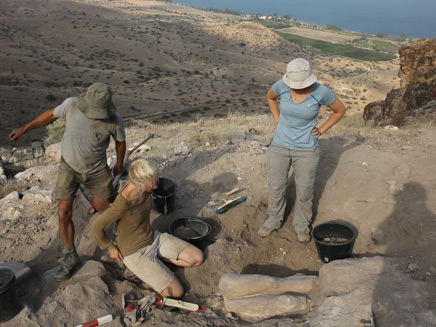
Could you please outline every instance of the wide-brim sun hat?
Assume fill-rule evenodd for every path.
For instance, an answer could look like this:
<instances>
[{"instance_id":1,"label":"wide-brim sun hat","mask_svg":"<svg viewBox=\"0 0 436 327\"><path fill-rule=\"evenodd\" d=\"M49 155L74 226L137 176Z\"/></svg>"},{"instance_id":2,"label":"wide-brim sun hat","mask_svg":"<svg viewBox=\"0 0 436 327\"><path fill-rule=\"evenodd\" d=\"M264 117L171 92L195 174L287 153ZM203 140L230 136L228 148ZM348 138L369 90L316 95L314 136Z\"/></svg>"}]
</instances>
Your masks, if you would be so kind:
<instances>
[{"instance_id":1,"label":"wide-brim sun hat","mask_svg":"<svg viewBox=\"0 0 436 327\"><path fill-rule=\"evenodd\" d=\"M291 88L294 89L303 89L313 84L317 81L317 77L312 73L310 63L306 60L302 58L297 58L288 63L285 73L282 78L283 82Z\"/></svg>"},{"instance_id":2,"label":"wide-brim sun hat","mask_svg":"<svg viewBox=\"0 0 436 327\"><path fill-rule=\"evenodd\" d=\"M101 83L93 83L88 89L86 93L78 97L76 103L79 109L83 114L89 118L98 119L107 119L116 111L116 107L112 101L112 95L113 93L111 89L107 84Z\"/></svg>"}]
</instances>

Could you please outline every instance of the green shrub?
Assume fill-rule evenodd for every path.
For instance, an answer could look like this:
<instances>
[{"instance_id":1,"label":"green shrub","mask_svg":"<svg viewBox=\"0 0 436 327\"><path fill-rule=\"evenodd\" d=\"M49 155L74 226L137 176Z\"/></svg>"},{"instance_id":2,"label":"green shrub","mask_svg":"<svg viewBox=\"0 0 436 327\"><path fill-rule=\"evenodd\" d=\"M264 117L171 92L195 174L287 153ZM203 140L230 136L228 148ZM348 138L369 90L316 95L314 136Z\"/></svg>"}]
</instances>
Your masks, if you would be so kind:
<instances>
[{"instance_id":1,"label":"green shrub","mask_svg":"<svg viewBox=\"0 0 436 327\"><path fill-rule=\"evenodd\" d=\"M57 100L57 97L54 95L50 94L48 95L44 98L48 101L52 102Z\"/></svg>"}]
</instances>

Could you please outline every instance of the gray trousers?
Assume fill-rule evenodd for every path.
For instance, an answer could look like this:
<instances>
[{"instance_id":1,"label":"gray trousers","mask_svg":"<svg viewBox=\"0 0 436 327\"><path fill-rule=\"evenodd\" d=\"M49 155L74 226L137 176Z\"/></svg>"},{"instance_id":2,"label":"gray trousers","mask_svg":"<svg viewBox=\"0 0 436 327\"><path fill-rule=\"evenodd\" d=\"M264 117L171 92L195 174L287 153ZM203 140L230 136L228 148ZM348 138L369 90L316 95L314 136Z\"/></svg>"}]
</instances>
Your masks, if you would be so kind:
<instances>
[{"instance_id":1,"label":"gray trousers","mask_svg":"<svg viewBox=\"0 0 436 327\"><path fill-rule=\"evenodd\" d=\"M268 218L263 225L270 229L279 229L283 222L286 205L286 190L288 183L290 167L294 166L294 175L296 190L296 197L293 224L296 232L309 230L309 226L312 218L312 205L315 177L320 155L319 147L312 151L290 150L275 142L270 145L268 152Z\"/></svg>"}]
</instances>

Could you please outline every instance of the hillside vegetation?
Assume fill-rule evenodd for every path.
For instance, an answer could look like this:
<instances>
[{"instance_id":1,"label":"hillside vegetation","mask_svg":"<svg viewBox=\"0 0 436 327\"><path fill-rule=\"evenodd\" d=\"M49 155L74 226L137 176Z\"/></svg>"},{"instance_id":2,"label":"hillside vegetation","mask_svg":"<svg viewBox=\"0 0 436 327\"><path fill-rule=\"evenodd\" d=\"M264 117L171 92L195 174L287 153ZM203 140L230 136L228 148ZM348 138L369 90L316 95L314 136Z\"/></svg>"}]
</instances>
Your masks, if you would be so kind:
<instances>
[{"instance_id":1,"label":"hillside vegetation","mask_svg":"<svg viewBox=\"0 0 436 327\"><path fill-rule=\"evenodd\" d=\"M397 57L391 54L380 52L364 49L349 45L336 44L324 41L302 37L301 36L284 33L279 31L274 31L286 40L299 43L303 45L310 46L331 54L340 55L361 60L374 61L391 60Z\"/></svg>"}]
</instances>

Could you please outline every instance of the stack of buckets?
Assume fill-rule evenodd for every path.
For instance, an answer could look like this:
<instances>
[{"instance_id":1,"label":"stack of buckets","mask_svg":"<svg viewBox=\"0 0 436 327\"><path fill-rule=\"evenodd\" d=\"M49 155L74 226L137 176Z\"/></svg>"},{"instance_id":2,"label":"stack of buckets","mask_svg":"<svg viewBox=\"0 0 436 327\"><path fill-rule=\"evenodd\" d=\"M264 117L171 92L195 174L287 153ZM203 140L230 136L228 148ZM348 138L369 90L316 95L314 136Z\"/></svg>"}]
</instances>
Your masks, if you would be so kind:
<instances>
[{"instance_id":1,"label":"stack of buckets","mask_svg":"<svg viewBox=\"0 0 436 327\"><path fill-rule=\"evenodd\" d=\"M10 269L6 267L0 267L0 323L8 320L15 316L18 311L19 307L18 300L16 295L15 282L15 276L14 272Z\"/></svg>"},{"instance_id":2,"label":"stack of buckets","mask_svg":"<svg viewBox=\"0 0 436 327\"><path fill-rule=\"evenodd\" d=\"M175 205L175 197L177 186L174 182L169 179L160 177L158 180L157 188L151 192L153 200L154 207L156 211L165 215L170 213L174 211Z\"/></svg>"}]
</instances>

